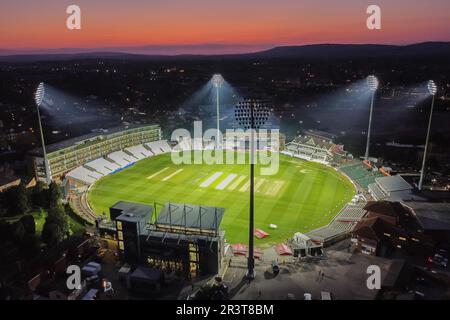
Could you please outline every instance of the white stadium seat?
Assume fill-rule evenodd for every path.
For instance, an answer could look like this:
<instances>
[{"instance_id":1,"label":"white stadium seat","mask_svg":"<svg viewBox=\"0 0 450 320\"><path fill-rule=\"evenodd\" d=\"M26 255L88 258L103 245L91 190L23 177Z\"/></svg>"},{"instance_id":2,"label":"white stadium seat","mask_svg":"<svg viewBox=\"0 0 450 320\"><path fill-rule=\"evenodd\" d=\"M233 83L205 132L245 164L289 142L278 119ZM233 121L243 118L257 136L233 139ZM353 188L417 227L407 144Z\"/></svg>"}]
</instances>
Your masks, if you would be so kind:
<instances>
[{"instance_id":1,"label":"white stadium seat","mask_svg":"<svg viewBox=\"0 0 450 320\"><path fill-rule=\"evenodd\" d=\"M113 161L119 165L122 168L133 163L137 161L138 159L132 156L128 155L123 151L118 151L108 154L107 158Z\"/></svg>"},{"instance_id":2,"label":"white stadium seat","mask_svg":"<svg viewBox=\"0 0 450 320\"><path fill-rule=\"evenodd\" d=\"M104 158L100 158L89 162L85 164L85 166L98 172L104 175L110 174L111 173L121 168L116 164L106 160Z\"/></svg>"},{"instance_id":3,"label":"white stadium seat","mask_svg":"<svg viewBox=\"0 0 450 320\"><path fill-rule=\"evenodd\" d=\"M145 144L145 146L149 148L155 155L163 153L171 152L172 150L167 141L168 140L159 140L161 141L156 141L148 143Z\"/></svg>"},{"instance_id":4,"label":"white stadium seat","mask_svg":"<svg viewBox=\"0 0 450 320\"><path fill-rule=\"evenodd\" d=\"M99 178L93 178L95 177L91 176L92 171L89 170L81 166L76 168L69 172L66 176L69 178L71 178L87 184L91 184L97 180Z\"/></svg>"},{"instance_id":5,"label":"white stadium seat","mask_svg":"<svg viewBox=\"0 0 450 320\"><path fill-rule=\"evenodd\" d=\"M131 154L136 158L140 160L153 155L153 154L142 145L136 145L138 146L129 147L124 150Z\"/></svg>"}]
</instances>

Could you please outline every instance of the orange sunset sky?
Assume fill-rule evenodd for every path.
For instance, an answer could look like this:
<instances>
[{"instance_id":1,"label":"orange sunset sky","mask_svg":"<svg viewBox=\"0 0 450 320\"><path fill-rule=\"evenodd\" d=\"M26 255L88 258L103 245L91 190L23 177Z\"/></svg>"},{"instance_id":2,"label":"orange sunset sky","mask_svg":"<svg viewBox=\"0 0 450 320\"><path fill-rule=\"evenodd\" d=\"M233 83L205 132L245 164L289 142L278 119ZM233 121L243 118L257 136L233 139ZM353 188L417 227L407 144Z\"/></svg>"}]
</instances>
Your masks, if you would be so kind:
<instances>
[{"instance_id":1,"label":"orange sunset sky","mask_svg":"<svg viewBox=\"0 0 450 320\"><path fill-rule=\"evenodd\" d=\"M404 44L427 41L450 41L450 0L417 1L413 0L377 1L345 0L304 0L238 0L219 1L213 0L71 0L2 0L0 6L0 49L98 48L127 47L147 45L170 47L167 53L183 53L187 50L209 51L208 44L221 44L217 50L225 52L251 51L281 45L324 43L371 43ZM382 30L370 31L366 28L366 9L369 4L378 4L382 10ZM82 20L82 30L66 30L66 8L70 3L81 6ZM191 49L182 48L178 45L190 45Z\"/></svg>"}]
</instances>

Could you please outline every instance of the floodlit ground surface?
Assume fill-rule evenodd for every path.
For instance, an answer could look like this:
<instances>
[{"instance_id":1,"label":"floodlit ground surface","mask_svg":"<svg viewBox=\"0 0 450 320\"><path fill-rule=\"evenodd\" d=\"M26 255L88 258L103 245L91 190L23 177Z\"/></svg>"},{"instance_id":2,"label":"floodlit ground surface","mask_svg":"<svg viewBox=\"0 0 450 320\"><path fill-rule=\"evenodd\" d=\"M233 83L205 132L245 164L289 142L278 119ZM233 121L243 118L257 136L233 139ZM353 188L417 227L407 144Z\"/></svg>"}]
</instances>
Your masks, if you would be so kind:
<instances>
[{"instance_id":1,"label":"floodlit ground surface","mask_svg":"<svg viewBox=\"0 0 450 320\"><path fill-rule=\"evenodd\" d=\"M231 299L236 300L286 300L290 294L292 299L304 299L305 292L311 294L313 300L321 300L321 292L327 292L331 294L332 299L341 300L374 300L380 290L367 288L367 268L372 265L378 265L381 270L381 284L389 287L390 278L396 279L404 261L400 259L390 259L362 254L353 254L348 252L349 239L325 249L325 255L321 257L310 257L295 263L280 264L280 271L278 275L274 275L271 268L271 261L278 256L273 248L269 248L264 251L264 261L257 261L255 269L256 277L250 284L242 279L246 271L246 261L244 257L233 257L233 261L224 276L224 282L229 286ZM323 272L323 276L319 276L319 272Z\"/></svg>"},{"instance_id":2,"label":"floodlit ground surface","mask_svg":"<svg viewBox=\"0 0 450 320\"><path fill-rule=\"evenodd\" d=\"M88 197L92 209L99 214L108 214L110 206L121 200L149 204L170 202L222 207L226 209L221 228L225 230L227 241L232 243L247 242L249 190L249 165L226 164L216 165L174 165L169 153L138 161L134 166L101 179L92 187ZM306 232L329 223L337 213L353 196L355 191L350 181L332 168L320 164L308 162L280 155L280 168L277 174L272 176L261 176L257 167L255 171L255 227L267 231L270 235L267 239L256 240L256 245L267 245L284 241L296 232ZM278 229L270 229L269 224L276 224Z\"/></svg>"}]
</instances>

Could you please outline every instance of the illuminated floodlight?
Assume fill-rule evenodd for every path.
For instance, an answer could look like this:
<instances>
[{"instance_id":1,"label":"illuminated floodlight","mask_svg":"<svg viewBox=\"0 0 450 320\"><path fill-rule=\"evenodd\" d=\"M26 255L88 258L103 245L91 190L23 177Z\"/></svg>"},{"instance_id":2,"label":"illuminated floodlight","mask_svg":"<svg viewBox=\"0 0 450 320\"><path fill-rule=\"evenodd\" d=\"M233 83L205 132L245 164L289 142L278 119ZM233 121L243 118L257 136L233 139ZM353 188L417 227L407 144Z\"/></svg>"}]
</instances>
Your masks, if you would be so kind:
<instances>
[{"instance_id":1,"label":"illuminated floodlight","mask_svg":"<svg viewBox=\"0 0 450 320\"><path fill-rule=\"evenodd\" d=\"M269 117L270 113L270 109L265 101L252 99L245 99L238 102L235 111L235 117L239 124L246 129L258 129L266 123Z\"/></svg>"},{"instance_id":2,"label":"illuminated floodlight","mask_svg":"<svg viewBox=\"0 0 450 320\"><path fill-rule=\"evenodd\" d=\"M378 89L379 85L379 81L376 76L372 75L369 75L367 78L367 82L368 86L371 91L376 91Z\"/></svg>"},{"instance_id":3,"label":"illuminated floodlight","mask_svg":"<svg viewBox=\"0 0 450 320\"><path fill-rule=\"evenodd\" d=\"M428 123L428 124L425 147L423 156L419 182L418 187L420 191L422 190L425 176L426 166L427 155L429 147L429 142L432 125L432 120L435 101L435 96L437 92L437 86L433 80L429 80L427 84L427 87L429 92L432 97L431 105Z\"/></svg>"},{"instance_id":4,"label":"illuminated floodlight","mask_svg":"<svg viewBox=\"0 0 450 320\"><path fill-rule=\"evenodd\" d=\"M238 103L235 109L235 118L240 125L246 129L251 129L250 136L250 195L249 218L249 241L248 268L246 276L250 281L255 278L254 269L254 194L254 160L255 146L254 131L258 129L266 123L269 117L270 109L265 101L256 99L245 99L238 102Z\"/></svg>"},{"instance_id":5,"label":"illuminated floodlight","mask_svg":"<svg viewBox=\"0 0 450 320\"><path fill-rule=\"evenodd\" d=\"M47 184L50 184L51 181L50 170L48 163L47 153L46 152L44 136L40 113L40 107L43 101L45 94L45 87L43 82L41 82L38 86L36 90L34 95L37 111L38 120L40 132L41 141L42 145L44 161L45 173L45 179Z\"/></svg>"},{"instance_id":6,"label":"illuminated floodlight","mask_svg":"<svg viewBox=\"0 0 450 320\"><path fill-rule=\"evenodd\" d=\"M39 107L41 105L44 98L45 92L45 87L43 82L41 82L38 86L35 92L35 99L36 105Z\"/></svg>"},{"instance_id":7,"label":"illuminated floodlight","mask_svg":"<svg viewBox=\"0 0 450 320\"><path fill-rule=\"evenodd\" d=\"M437 92L437 86L433 80L429 80L427 85L429 93L430 93L430 95L434 96Z\"/></svg>"},{"instance_id":8,"label":"illuminated floodlight","mask_svg":"<svg viewBox=\"0 0 450 320\"><path fill-rule=\"evenodd\" d=\"M214 74L211 81L212 81L213 85L217 88L221 87L224 81L224 80L221 74Z\"/></svg>"},{"instance_id":9,"label":"illuminated floodlight","mask_svg":"<svg viewBox=\"0 0 450 320\"><path fill-rule=\"evenodd\" d=\"M224 82L224 81L223 77L219 74L214 74L211 80L213 85L216 89L216 119L217 123L216 127L217 131L216 144L216 149L219 149L221 146L221 142L219 138L221 136L220 133L220 96L219 92Z\"/></svg>"},{"instance_id":10,"label":"illuminated floodlight","mask_svg":"<svg viewBox=\"0 0 450 320\"><path fill-rule=\"evenodd\" d=\"M379 86L379 82L376 76L370 74L367 78L367 84L369 88L372 93L370 109L369 122L367 134L367 138L365 156L364 156L367 161L369 158L370 139L371 135L372 117L374 104L375 94Z\"/></svg>"}]
</instances>

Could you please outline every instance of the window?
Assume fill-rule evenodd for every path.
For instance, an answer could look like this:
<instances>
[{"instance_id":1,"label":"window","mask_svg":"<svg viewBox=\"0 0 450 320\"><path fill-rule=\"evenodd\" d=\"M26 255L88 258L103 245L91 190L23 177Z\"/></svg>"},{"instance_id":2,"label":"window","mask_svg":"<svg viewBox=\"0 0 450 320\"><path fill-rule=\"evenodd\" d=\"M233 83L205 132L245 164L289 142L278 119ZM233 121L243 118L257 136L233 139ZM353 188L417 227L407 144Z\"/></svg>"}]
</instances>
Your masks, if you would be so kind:
<instances>
[{"instance_id":1,"label":"window","mask_svg":"<svg viewBox=\"0 0 450 320\"><path fill-rule=\"evenodd\" d=\"M123 240L123 232L122 231L118 231L118 238L119 240Z\"/></svg>"},{"instance_id":2,"label":"window","mask_svg":"<svg viewBox=\"0 0 450 320\"><path fill-rule=\"evenodd\" d=\"M123 241L119 241L119 248L120 250L124 250L124 245Z\"/></svg>"},{"instance_id":3,"label":"window","mask_svg":"<svg viewBox=\"0 0 450 320\"><path fill-rule=\"evenodd\" d=\"M122 222L121 221L118 221L116 222L117 230L122 230Z\"/></svg>"}]
</instances>

